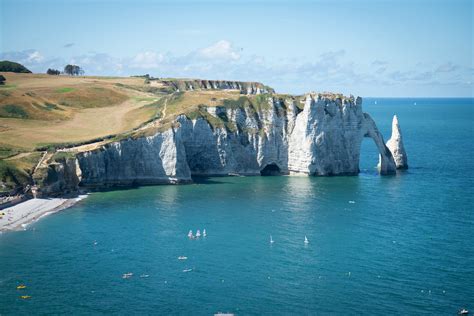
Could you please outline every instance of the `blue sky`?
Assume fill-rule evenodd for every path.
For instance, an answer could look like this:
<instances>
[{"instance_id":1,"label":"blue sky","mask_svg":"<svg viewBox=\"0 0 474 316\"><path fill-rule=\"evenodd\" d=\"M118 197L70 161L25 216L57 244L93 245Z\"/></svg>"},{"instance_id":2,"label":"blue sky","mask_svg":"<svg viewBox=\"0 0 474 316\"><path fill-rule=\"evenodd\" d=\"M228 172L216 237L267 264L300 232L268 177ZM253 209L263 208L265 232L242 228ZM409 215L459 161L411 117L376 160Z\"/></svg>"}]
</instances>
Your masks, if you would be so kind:
<instances>
[{"instance_id":1,"label":"blue sky","mask_svg":"<svg viewBox=\"0 0 474 316\"><path fill-rule=\"evenodd\" d=\"M275 88L278 92L299 93L310 91L334 91L364 96L473 96L474 85L473 44L473 0L420 1L244 1L114 1L0 0L0 58L21 62L35 72L45 72L48 67L62 68L67 63L77 63L90 75L131 75L148 73L157 77L196 77L200 78L261 81Z\"/></svg>"}]
</instances>

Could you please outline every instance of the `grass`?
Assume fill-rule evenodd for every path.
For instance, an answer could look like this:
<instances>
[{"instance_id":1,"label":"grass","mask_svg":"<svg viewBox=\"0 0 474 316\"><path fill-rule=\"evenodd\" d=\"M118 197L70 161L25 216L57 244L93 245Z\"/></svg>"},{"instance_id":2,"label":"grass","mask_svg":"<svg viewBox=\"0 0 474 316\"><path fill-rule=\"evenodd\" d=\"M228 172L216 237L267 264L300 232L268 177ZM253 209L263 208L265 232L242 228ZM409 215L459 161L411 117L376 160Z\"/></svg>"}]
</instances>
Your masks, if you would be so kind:
<instances>
[{"instance_id":1,"label":"grass","mask_svg":"<svg viewBox=\"0 0 474 316\"><path fill-rule=\"evenodd\" d=\"M13 104L6 104L0 108L0 117L11 118L16 118L25 119L29 117L28 113L21 107L17 105Z\"/></svg>"},{"instance_id":2,"label":"grass","mask_svg":"<svg viewBox=\"0 0 474 316\"><path fill-rule=\"evenodd\" d=\"M16 155L20 153L21 153L21 149L10 146L8 146L0 144L0 160L15 156Z\"/></svg>"},{"instance_id":3,"label":"grass","mask_svg":"<svg viewBox=\"0 0 474 316\"><path fill-rule=\"evenodd\" d=\"M52 76L37 74L2 73L11 87L16 89L0 88L0 142L7 146L18 147L25 151L33 150L43 144L80 143L110 135L114 135L130 131L157 116L162 112L161 104L156 101L163 97L145 91L144 78L115 77L111 78L91 77Z\"/></svg>"},{"instance_id":4,"label":"grass","mask_svg":"<svg viewBox=\"0 0 474 316\"><path fill-rule=\"evenodd\" d=\"M0 90L14 89L18 86L14 84L3 84L5 85L0 85Z\"/></svg>"},{"instance_id":5,"label":"grass","mask_svg":"<svg viewBox=\"0 0 474 316\"><path fill-rule=\"evenodd\" d=\"M68 106L79 108L86 108L105 107L119 104L126 101L129 97L122 93L113 89L94 89L94 87L81 87L69 91L68 93L63 93L57 100L58 103L63 105ZM49 97L53 97L46 92L45 94Z\"/></svg>"},{"instance_id":6,"label":"grass","mask_svg":"<svg viewBox=\"0 0 474 316\"><path fill-rule=\"evenodd\" d=\"M133 97L133 101L134 100L138 102L142 102L147 101L152 102L150 101L155 101L158 99L155 97L147 97L135 96L137 97Z\"/></svg>"},{"instance_id":7,"label":"grass","mask_svg":"<svg viewBox=\"0 0 474 316\"><path fill-rule=\"evenodd\" d=\"M75 157L75 154L71 152L57 152L53 155L52 160L58 162L62 160L73 158Z\"/></svg>"},{"instance_id":8,"label":"grass","mask_svg":"<svg viewBox=\"0 0 474 316\"><path fill-rule=\"evenodd\" d=\"M15 189L23 187L24 188L27 184L31 184L31 175L34 169L40 160L42 156L42 152L35 152L31 153L20 154L21 158L10 159L8 160L0 159L0 192L9 192Z\"/></svg>"},{"instance_id":9,"label":"grass","mask_svg":"<svg viewBox=\"0 0 474 316\"><path fill-rule=\"evenodd\" d=\"M65 88L61 88L54 90L58 93L66 93L74 91L76 89L69 87L63 87Z\"/></svg>"},{"instance_id":10,"label":"grass","mask_svg":"<svg viewBox=\"0 0 474 316\"><path fill-rule=\"evenodd\" d=\"M0 185L0 192L8 192L19 187L21 187L30 182L30 178L27 172L19 168L9 161L4 160L0 160L0 183L3 185Z\"/></svg>"}]
</instances>

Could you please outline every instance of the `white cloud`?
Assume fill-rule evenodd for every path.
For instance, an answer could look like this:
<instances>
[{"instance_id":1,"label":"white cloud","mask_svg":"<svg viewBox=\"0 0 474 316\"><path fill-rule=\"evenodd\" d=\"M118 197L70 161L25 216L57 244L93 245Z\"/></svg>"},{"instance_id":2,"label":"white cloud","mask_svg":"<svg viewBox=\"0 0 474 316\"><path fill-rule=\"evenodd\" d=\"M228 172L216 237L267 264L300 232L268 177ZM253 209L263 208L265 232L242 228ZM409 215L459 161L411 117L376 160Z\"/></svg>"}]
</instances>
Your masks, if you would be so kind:
<instances>
[{"instance_id":1,"label":"white cloud","mask_svg":"<svg viewBox=\"0 0 474 316\"><path fill-rule=\"evenodd\" d=\"M146 51L144 52L138 53L131 61L131 67L135 68L144 69L151 69L158 68L160 64L164 61L165 58L163 54L150 51Z\"/></svg>"},{"instance_id":2,"label":"white cloud","mask_svg":"<svg viewBox=\"0 0 474 316\"><path fill-rule=\"evenodd\" d=\"M177 77L255 81L260 81L274 87L280 92L301 93L312 90L319 91L337 91L357 93L357 87L373 91L388 89L392 92L392 87L407 85L420 87L425 86L458 85L465 89L472 88L472 80L474 68L448 62L432 63L415 63L411 66L397 67L384 61L376 60L368 65L354 63L344 50L329 51L312 58L286 58L271 60L255 55L246 55L237 51L230 41L221 40L208 47L202 48L183 55L176 55L154 51L142 51L133 56L120 58L102 53L90 53L71 57L67 60L57 57L44 57L39 50L32 49L23 51L0 53L0 60L9 60L21 63L34 72L43 73L49 68L62 69L68 63L76 64L82 67L87 75L138 75L146 73L156 77Z\"/></svg>"},{"instance_id":3,"label":"white cloud","mask_svg":"<svg viewBox=\"0 0 474 316\"><path fill-rule=\"evenodd\" d=\"M30 53L27 58L26 61L32 63L38 63L44 60L44 58L40 53L39 51L34 51Z\"/></svg>"},{"instance_id":4,"label":"white cloud","mask_svg":"<svg viewBox=\"0 0 474 316\"><path fill-rule=\"evenodd\" d=\"M233 61L239 60L241 56L238 52L232 45L229 41L225 40L221 40L208 47L201 49L197 51L197 55L202 58L207 59L230 60L235 60Z\"/></svg>"},{"instance_id":5,"label":"white cloud","mask_svg":"<svg viewBox=\"0 0 474 316\"><path fill-rule=\"evenodd\" d=\"M449 63L442 64L437 67L436 72L446 72L446 73L455 71L456 70L460 67L459 66L452 63L453 62L447 62Z\"/></svg>"}]
</instances>

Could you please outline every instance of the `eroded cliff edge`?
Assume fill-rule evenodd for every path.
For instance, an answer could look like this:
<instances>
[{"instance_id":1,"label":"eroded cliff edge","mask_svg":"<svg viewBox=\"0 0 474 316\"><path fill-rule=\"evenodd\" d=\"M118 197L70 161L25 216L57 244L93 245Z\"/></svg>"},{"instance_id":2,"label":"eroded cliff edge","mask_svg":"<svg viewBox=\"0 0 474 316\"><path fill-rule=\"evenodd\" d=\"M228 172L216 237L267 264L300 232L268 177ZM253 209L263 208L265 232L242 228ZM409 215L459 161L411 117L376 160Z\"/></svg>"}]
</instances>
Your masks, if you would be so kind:
<instances>
[{"instance_id":1,"label":"eroded cliff edge","mask_svg":"<svg viewBox=\"0 0 474 316\"><path fill-rule=\"evenodd\" d=\"M70 188L69 184L100 188L111 186L125 186L137 184L158 184L190 182L192 176L231 175L299 174L315 176L354 175L359 173L360 144L365 136L373 139L380 153L380 173L386 175L396 173L395 161L370 115L362 112L362 98L346 97L321 94L308 94L302 98L268 94L258 96L258 103L255 99L243 97L223 105L211 106L199 105L197 112L178 115L170 122L162 121L158 128L151 128L118 141L109 143L92 150L77 153L77 179L73 176L75 168L70 160L66 169L54 166L54 170L65 171L66 175L48 176L62 180L60 185L51 181L41 189L46 193L54 192L53 186Z\"/></svg>"}]
</instances>

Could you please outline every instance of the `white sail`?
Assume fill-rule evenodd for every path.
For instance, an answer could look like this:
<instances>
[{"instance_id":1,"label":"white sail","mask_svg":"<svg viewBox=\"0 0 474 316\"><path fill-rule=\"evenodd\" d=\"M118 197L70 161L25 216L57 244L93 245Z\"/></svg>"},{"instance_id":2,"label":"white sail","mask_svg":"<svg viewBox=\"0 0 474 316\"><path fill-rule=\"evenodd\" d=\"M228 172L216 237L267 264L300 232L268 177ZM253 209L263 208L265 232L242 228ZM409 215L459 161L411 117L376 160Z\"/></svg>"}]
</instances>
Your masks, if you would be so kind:
<instances>
[{"instance_id":1,"label":"white sail","mask_svg":"<svg viewBox=\"0 0 474 316\"><path fill-rule=\"evenodd\" d=\"M272 235L270 235L270 243L274 243L274 240L272 239Z\"/></svg>"},{"instance_id":2,"label":"white sail","mask_svg":"<svg viewBox=\"0 0 474 316\"><path fill-rule=\"evenodd\" d=\"M206 237L207 236L206 229L203 229L203 235L202 233L203 237Z\"/></svg>"},{"instance_id":3,"label":"white sail","mask_svg":"<svg viewBox=\"0 0 474 316\"><path fill-rule=\"evenodd\" d=\"M193 238L193 233L191 229L188 234L188 236L189 238Z\"/></svg>"},{"instance_id":4,"label":"white sail","mask_svg":"<svg viewBox=\"0 0 474 316\"><path fill-rule=\"evenodd\" d=\"M305 235L304 243L308 244L309 242L306 236Z\"/></svg>"},{"instance_id":5,"label":"white sail","mask_svg":"<svg viewBox=\"0 0 474 316\"><path fill-rule=\"evenodd\" d=\"M200 230L197 230L196 235L196 237L200 237L201 235L201 234Z\"/></svg>"}]
</instances>

